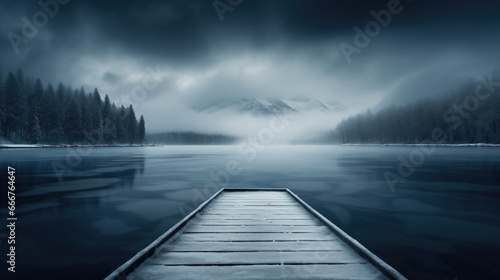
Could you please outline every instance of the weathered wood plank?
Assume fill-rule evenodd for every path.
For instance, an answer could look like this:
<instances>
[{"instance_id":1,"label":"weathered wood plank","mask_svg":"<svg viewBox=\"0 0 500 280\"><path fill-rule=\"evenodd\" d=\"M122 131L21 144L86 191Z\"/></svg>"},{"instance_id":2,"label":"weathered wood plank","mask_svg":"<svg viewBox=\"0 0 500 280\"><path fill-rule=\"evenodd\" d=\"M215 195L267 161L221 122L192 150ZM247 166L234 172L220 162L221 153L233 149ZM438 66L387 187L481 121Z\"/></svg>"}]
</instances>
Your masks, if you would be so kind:
<instances>
[{"instance_id":1,"label":"weathered wood plank","mask_svg":"<svg viewBox=\"0 0 500 280\"><path fill-rule=\"evenodd\" d=\"M205 215L213 215L236 216L247 216L264 217L287 216L294 216L304 218L308 218L312 217L307 213L305 212L293 211L271 211L273 210L267 211L262 210L256 211L246 211L242 210L238 211L221 211L218 210L214 211L208 211L200 213L198 214L202 216Z\"/></svg>"},{"instance_id":2,"label":"weathered wood plank","mask_svg":"<svg viewBox=\"0 0 500 280\"><path fill-rule=\"evenodd\" d=\"M287 196L287 194L277 196L269 195L258 196L254 195L236 195L232 196L228 195L221 196L221 199L223 199L226 201L243 201L247 200L260 201L273 200L288 201L292 201L294 200Z\"/></svg>"},{"instance_id":3,"label":"weathered wood plank","mask_svg":"<svg viewBox=\"0 0 500 280\"><path fill-rule=\"evenodd\" d=\"M220 197L223 199L258 199L262 198L263 199L278 199L282 198L286 199L290 198L286 192L280 193L273 192L261 193L262 194L256 193L248 192L246 193L232 193L234 194L229 193L225 193Z\"/></svg>"},{"instance_id":4,"label":"weathered wood plank","mask_svg":"<svg viewBox=\"0 0 500 280\"><path fill-rule=\"evenodd\" d=\"M268 207L279 206L298 207L302 207L298 204L280 202L276 201L277 202L246 202L236 203L238 202L230 203L219 203L211 205L205 209L207 209L213 207L252 207L261 206Z\"/></svg>"},{"instance_id":5,"label":"weathered wood plank","mask_svg":"<svg viewBox=\"0 0 500 280\"><path fill-rule=\"evenodd\" d=\"M274 208L268 207L267 209L263 207L257 208L251 208L221 209L220 208L206 209L199 214L241 214L243 213L248 214L259 215L267 213L270 214L304 214L309 216L307 217L311 217L309 213L308 213L302 209L298 208L278 208L272 207Z\"/></svg>"},{"instance_id":6,"label":"weathered wood plank","mask_svg":"<svg viewBox=\"0 0 500 280\"><path fill-rule=\"evenodd\" d=\"M320 233L251 233L236 233L228 234L206 233L202 233L198 234L194 233L187 233L179 236L178 239L180 241L200 242L209 241L232 242L257 241L288 241L292 240L297 241L321 241L338 240L338 237L332 235Z\"/></svg>"},{"instance_id":7,"label":"weathered wood plank","mask_svg":"<svg viewBox=\"0 0 500 280\"><path fill-rule=\"evenodd\" d=\"M340 254L337 252L247 252L243 253L237 252L161 252L148 262L151 265L248 265L265 264L272 265L295 264L361 264L367 263L366 260L361 259L358 255L351 251L345 251Z\"/></svg>"},{"instance_id":8,"label":"weathered wood plank","mask_svg":"<svg viewBox=\"0 0 500 280\"><path fill-rule=\"evenodd\" d=\"M318 221L309 219L309 218L296 217L293 215L283 215L267 217L260 215L232 215L212 214L205 215L200 215L200 218L195 220L201 223L205 221L216 220L222 220L220 221L229 220L243 220L262 221L285 220L307 220L313 222L320 222Z\"/></svg>"},{"instance_id":9,"label":"weathered wood plank","mask_svg":"<svg viewBox=\"0 0 500 280\"><path fill-rule=\"evenodd\" d=\"M372 266L364 264L348 264L344 265L262 265L240 266L169 266L149 265L141 267L134 272L129 279L136 279L161 280L165 279L176 280L190 280L194 279L201 280L232 280L236 279L241 280L254 280L258 279L275 280L311 280L309 279L321 280L325 279L332 280L355 280L368 279L372 280L387 279L381 273Z\"/></svg>"},{"instance_id":10,"label":"weathered wood plank","mask_svg":"<svg viewBox=\"0 0 500 280\"><path fill-rule=\"evenodd\" d=\"M325 232L326 228L325 226L293 226L271 225L261 225L263 226L255 225L250 227L246 226L237 225L219 226L215 226L193 225L186 228L185 233L235 233L233 232L242 233L247 233L251 232L255 233L259 232L280 233L287 233L292 232L296 233L317 232Z\"/></svg>"},{"instance_id":11,"label":"weathered wood plank","mask_svg":"<svg viewBox=\"0 0 500 280\"><path fill-rule=\"evenodd\" d=\"M229 219L231 218L225 219L207 219L209 218L197 222L198 225L221 225L219 226L228 225L240 225L245 226L274 225L278 224L279 225L322 225L317 221L312 220L296 219L265 219L267 220L261 219L253 219L249 218L243 219L239 218Z\"/></svg>"},{"instance_id":12,"label":"weathered wood plank","mask_svg":"<svg viewBox=\"0 0 500 280\"><path fill-rule=\"evenodd\" d=\"M237 209L232 210L230 209L209 209L211 210L206 210L199 213L199 214L203 215L208 214L229 214L236 215L240 214L255 215L261 215L264 217L268 216L266 215L262 215L265 214L290 214L288 215L298 214L307 215L307 217L311 218L311 215L305 211L303 211L300 209L286 209L281 210L273 209Z\"/></svg>"},{"instance_id":13,"label":"weathered wood plank","mask_svg":"<svg viewBox=\"0 0 500 280\"><path fill-rule=\"evenodd\" d=\"M243 200L285 200L292 201L288 195L289 194L271 195L252 195L248 194L234 195L225 194L220 198L226 200L224 201Z\"/></svg>"},{"instance_id":14,"label":"weathered wood plank","mask_svg":"<svg viewBox=\"0 0 500 280\"><path fill-rule=\"evenodd\" d=\"M272 198L268 199L262 198L248 198L244 199L227 199L221 200L217 203L295 203L297 202L292 199L294 198Z\"/></svg>"},{"instance_id":15,"label":"weathered wood plank","mask_svg":"<svg viewBox=\"0 0 500 280\"><path fill-rule=\"evenodd\" d=\"M267 203L271 202L288 203L296 203L296 201L292 200L294 199L289 197L271 198L258 198L256 197L252 198L248 197L244 198L220 198L222 199L217 202L230 203Z\"/></svg>"},{"instance_id":16,"label":"weathered wood plank","mask_svg":"<svg viewBox=\"0 0 500 280\"><path fill-rule=\"evenodd\" d=\"M215 252L229 252L233 251L240 252L252 252L275 251L340 251L351 250L348 246L342 242L338 241L303 241L299 242L293 241L288 242L174 242L164 247L161 251L184 252L210 251Z\"/></svg>"},{"instance_id":17,"label":"weathered wood plank","mask_svg":"<svg viewBox=\"0 0 500 280\"><path fill-rule=\"evenodd\" d=\"M213 205L207 208L203 211L222 210L228 211L247 210L271 210L275 211L284 210L295 210L300 211L304 209L297 205L250 205L252 206L246 205L236 205L232 206L222 205L224 206L217 205Z\"/></svg>"}]
</instances>

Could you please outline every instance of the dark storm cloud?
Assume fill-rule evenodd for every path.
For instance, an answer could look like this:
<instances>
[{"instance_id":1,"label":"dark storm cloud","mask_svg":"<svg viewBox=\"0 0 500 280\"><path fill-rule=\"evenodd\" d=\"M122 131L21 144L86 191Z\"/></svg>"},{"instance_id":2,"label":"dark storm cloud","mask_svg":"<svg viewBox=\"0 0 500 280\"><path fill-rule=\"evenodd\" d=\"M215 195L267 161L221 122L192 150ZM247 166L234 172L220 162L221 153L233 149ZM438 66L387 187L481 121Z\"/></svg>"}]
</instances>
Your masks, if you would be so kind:
<instances>
[{"instance_id":1,"label":"dark storm cloud","mask_svg":"<svg viewBox=\"0 0 500 280\"><path fill-rule=\"evenodd\" d=\"M120 80L120 76L110 72L106 72L103 77L103 80L109 83L115 83L119 81Z\"/></svg>"},{"instance_id":2,"label":"dark storm cloud","mask_svg":"<svg viewBox=\"0 0 500 280\"><path fill-rule=\"evenodd\" d=\"M374 20L370 12L385 9L392 0L380 1L319 0L313 1L258 1L244 0L231 11L226 11L222 22L211 0L153 1L72 1L60 6L58 13L48 21L28 43L19 45L19 53L15 53L7 35L11 32L22 36L22 16L33 22L33 15L42 9L35 1L4 0L0 5L0 31L4 39L0 40L1 61L0 68L5 72L21 67L29 75L41 77L45 82L65 82L75 87L84 86L88 92L96 87L116 101L124 94L130 94L148 74L147 68L162 68L161 83L147 92L147 98L139 105L151 114L148 120L162 119L161 113L149 110L174 97L189 100L229 95L232 89L239 94L295 94L314 95L362 102L367 106L441 93L459 86L460 81L498 68L500 58L497 54L500 4L495 1L418 1L400 0L402 12L392 15L391 22L358 54L353 54L351 64L347 62L339 47L341 41L354 45L355 27L364 28L367 23Z\"/></svg>"},{"instance_id":3,"label":"dark storm cloud","mask_svg":"<svg viewBox=\"0 0 500 280\"><path fill-rule=\"evenodd\" d=\"M369 11L385 9L389 1L243 1L234 11L225 13L225 21L220 22L211 1L71 1L65 5L61 5L60 11L43 29L52 36L46 47L56 51L61 48L87 52L112 49L121 50L152 59L164 58L182 64L195 61L199 63L210 62L210 52L223 44L238 45L233 39L243 38L254 47L263 47L274 44L278 40L299 44L312 40L324 41L338 35L351 35L353 26L360 26L372 19ZM453 42L498 22L499 5L493 1L417 1L411 2L402 0L405 9L401 14L394 16L390 30L406 30L412 33L413 39L432 39L436 35L444 42ZM29 19L39 8L35 1L2 1L2 14L14 13L8 19L10 28L18 26L17 30L1 30L5 33L11 31L19 31L22 24L20 17L25 16ZM41 56L33 47L27 51L36 53L28 59ZM8 40L2 40L3 51L8 50ZM35 39L30 44L37 45L43 43Z\"/></svg>"}]
</instances>

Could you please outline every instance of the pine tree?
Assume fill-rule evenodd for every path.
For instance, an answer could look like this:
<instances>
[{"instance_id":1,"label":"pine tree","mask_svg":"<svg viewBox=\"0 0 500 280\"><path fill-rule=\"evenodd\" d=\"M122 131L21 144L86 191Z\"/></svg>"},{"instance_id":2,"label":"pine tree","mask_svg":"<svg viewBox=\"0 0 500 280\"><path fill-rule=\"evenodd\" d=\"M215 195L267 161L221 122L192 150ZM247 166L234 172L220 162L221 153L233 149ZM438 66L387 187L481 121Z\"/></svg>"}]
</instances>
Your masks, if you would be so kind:
<instances>
[{"instance_id":1,"label":"pine tree","mask_svg":"<svg viewBox=\"0 0 500 280\"><path fill-rule=\"evenodd\" d=\"M29 96L28 97L28 119L29 123L28 127L30 133L27 140L31 142L38 143L41 139L40 115L39 115L42 110L41 107L41 102L44 90L43 91L43 86L40 79L37 79L33 87L31 87L30 83L26 83L30 86L27 86Z\"/></svg>"},{"instance_id":2,"label":"pine tree","mask_svg":"<svg viewBox=\"0 0 500 280\"><path fill-rule=\"evenodd\" d=\"M42 133L40 123L36 111L35 114L32 115L32 118L30 122L31 133L30 137L32 142L35 144L39 143L41 139L42 135Z\"/></svg>"},{"instance_id":3,"label":"pine tree","mask_svg":"<svg viewBox=\"0 0 500 280\"><path fill-rule=\"evenodd\" d=\"M92 134L91 144L98 144L102 143L103 139L103 127L102 112L101 112L99 104L95 102L93 99L90 103L91 121L91 130L88 132Z\"/></svg>"},{"instance_id":4,"label":"pine tree","mask_svg":"<svg viewBox=\"0 0 500 280\"><path fill-rule=\"evenodd\" d=\"M61 83L59 83L56 92L57 97L62 107L66 102L66 90L65 86Z\"/></svg>"},{"instance_id":5,"label":"pine tree","mask_svg":"<svg viewBox=\"0 0 500 280\"><path fill-rule=\"evenodd\" d=\"M93 102L97 104L100 110L101 108L102 110L102 100L99 92L96 87L92 95L93 101Z\"/></svg>"},{"instance_id":6,"label":"pine tree","mask_svg":"<svg viewBox=\"0 0 500 280\"><path fill-rule=\"evenodd\" d=\"M25 103L24 96L21 91L18 81L12 72L10 72L7 78L5 88L5 94L6 120L5 131L4 135L9 139L17 143L21 143L22 137L21 139L25 118L24 120Z\"/></svg>"},{"instance_id":7,"label":"pine tree","mask_svg":"<svg viewBox=\"0 0 500 280\"><path fill-rule=\"evenodd\" d=\"M119 143L127 143L128 141L128 126L126 125L126 121L128 113L127 114L128 110L122 105L119 109L118 111L117 128L117 139Z\"/></svg>"},{"instance_id":8,"label":"pine tree","mask_svg":"<svg viewBox=\"0 0 500 280\"><path fill-rule=\"evenodd\" d=\"M113 120L112 115L110 99L109 99L108 95L106 95L104 101L102 112L103 122L103 132L104 142L108 144L112 142L113 138L116 138L116 125Z\"/></svg>"},{"instance_id":9,"label":"pine tree","mask_svg":"<svg viewBox=\"0 0 500 280\"><path fill-rule=\"evenodd\" d=\"M82 136L81 119L82 121L81 113L81 109L79 104L77 101L77 96L73 95L69 101L67 108L65 112L65 118L64 127L65 135L70 144L77 142L82 140Z\"/></svg>"},{"instance_id":10,"label":"pine tree","mask_svg":"<svg viewBox=\"0 0 500 280\"><path fill-rule=\"evenodd\" d=\"M111 120L112 128L111 126L112 131L112 135L111 133L112 138L112 142L119 142L118 135L119 110L115 104L116 103L112 103L111 108Z\"/></svg>"},{"instance_id":11,"label":"pine tree","mask_svg":"<svg viewBox=\"0 0 500 280\"><path fill-rule=\"evenodd\" d=\"M145 121L143 115L141 115L138 128L138 141L139 145L140 143L141 145L145 138Z\"/></svg>"},{"instance_id":12,"label":"pine tree","mask_svg":"<svg viewBox=\"0 0 500 280\"><path fill-rule=\"evenodd\" d=\"M50 83L46 89L44 95L42 105L44 112L44 121L42 122L45 126L46 130L41 133L45 135L45 140L49 143L61 143L63 136L64 132L62 127L63 117L63 112L62 103L58 97L52 85Z\"/></svg>"},{"instance_id":13,"label":"pine tree","mask_svg":"<svg viewBox=\"0 0 500 280\"><path fill-rule=\"evenodd\" d=\"M48 137L47 133L49 130L50 124L49 111L50 109L53 105L53 101L51 97L49 96L47 88L51 85L48 85L44 90L39 104L41 111L39 118L40 123L42 132L42 140L40 141L46 142L48 141Z\"/></svg>"},{"instance_id":14,"label":"pine tree","mask_svg":"<svg viewBox=\"0 0 500 280\"><path fill-rule=\"evenodd\" d=\"M81 120L82 130L83 133L86 137L92 131L93 127L93 121L91 105L89 101L86 96L80 96L80 100L82 115L82 122Z\"/></svg>"},{"instance_id":15,"label":"pine tree","mask_svg":"<svg viewBox=\"0 0 500 280\"><path fill-rule=\"evenodd\" d=\"M128 143L132 144L136 142L137 134L137 121L136 119L134 110L132 105L130 105L128 109L127 121L126 122L128 135Z\"/></svg>"},{"instance_id":16,"label":"pine tree","mask_svg":"<svg viewBox=\"0 0 500 280\"><path fill-rule=\"evenodd\" d=\"M111 105L110 100L107 94L105 96L104 103L102 111L102 115L104 119L109 118L111 118Z\"/></svg>"},{"instance_id":17,"label":"pine tree","mask_svg":"<svg viewBox=\"0 0 500 280\"><path fill-rule=\"evenodd\" d=\"M32 79L26 79L23 71L20 67L16 73L16 78L19 88L19 99L20 107L16 114L18 114L21 121L20 128L19 126L17 136L18 140L17 141L23 142L30 141L29 113L29 95L32 91L33 87Z\"/></svg>"}]
</instances>

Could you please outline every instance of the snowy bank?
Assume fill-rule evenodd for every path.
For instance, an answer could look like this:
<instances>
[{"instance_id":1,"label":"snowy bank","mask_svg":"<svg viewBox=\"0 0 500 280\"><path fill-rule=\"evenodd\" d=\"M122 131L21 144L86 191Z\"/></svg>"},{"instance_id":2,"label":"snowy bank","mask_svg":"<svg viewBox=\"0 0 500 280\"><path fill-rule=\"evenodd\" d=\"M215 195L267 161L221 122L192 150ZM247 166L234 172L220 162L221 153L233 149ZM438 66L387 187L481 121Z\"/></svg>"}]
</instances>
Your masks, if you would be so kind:
<instances>
[{"instance_id":1,"label":"snowy bank","mask_svg":"<svg viewBox=\"0 0 500 280\"><path fill-rule=\"evenodd\" d=\"M426 146L445 147L500 147L500 144L477 143L461 144L442 144L432 143L429 143L425 144L341 144L344 146L406 146L410 147L421 146Z\"/></svg>"},{"instance_id":2,"label":"snowy bank","mask_svg":"<svg viewBox=\"0 0 500 280\"><path fill-rule=\"evenodd\" d=\"M80 145L60 144L56 145L40 144L4 144L0 143L0 149L26 148L66 148L89 147L154 147L161 146L163 145L147 144L108 144L86 145Z\"/></svg>"}]
</instances>

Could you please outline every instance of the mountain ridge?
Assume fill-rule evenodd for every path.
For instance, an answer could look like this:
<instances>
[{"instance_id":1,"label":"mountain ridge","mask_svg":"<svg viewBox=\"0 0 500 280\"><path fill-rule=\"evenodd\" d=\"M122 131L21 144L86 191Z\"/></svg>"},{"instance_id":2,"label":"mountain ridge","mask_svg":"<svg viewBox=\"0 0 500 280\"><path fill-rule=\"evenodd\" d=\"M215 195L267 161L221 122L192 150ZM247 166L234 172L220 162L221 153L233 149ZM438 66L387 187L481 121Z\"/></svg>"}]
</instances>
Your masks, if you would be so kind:
<instances>
[{"instance_id":1,"label":"mountain ridge","mask_svg":"<svg viewBox=\"0 0 500 280\"><path fill-rule=\"evenodd\" d=\"M243 114L249 113L255 116L266 116L290 114L309 111L328 112L338 112L344 110L345 106L338 102L334 101L323 102L315 98L304 96L296 96L289 98L267 97L260 98L250 97L243 97L217 100L197 106L193 106L192 109L198 112L213 113L221 111L231 111Z\"/></svg>"}]
</instances>

